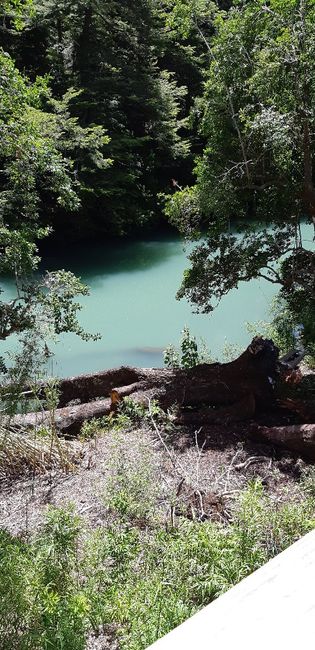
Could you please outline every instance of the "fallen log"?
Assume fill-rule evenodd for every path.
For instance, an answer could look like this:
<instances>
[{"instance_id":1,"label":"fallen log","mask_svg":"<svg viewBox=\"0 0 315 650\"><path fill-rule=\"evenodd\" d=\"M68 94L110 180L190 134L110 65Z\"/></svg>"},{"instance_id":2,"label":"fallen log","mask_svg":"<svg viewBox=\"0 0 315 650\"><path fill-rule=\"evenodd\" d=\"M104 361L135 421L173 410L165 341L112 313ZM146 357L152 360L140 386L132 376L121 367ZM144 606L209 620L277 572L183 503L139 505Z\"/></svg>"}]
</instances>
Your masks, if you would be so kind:
<instances>
[{"instance_id":1,"label":"fallen log","mask_svg":"<svg viewBox=\"0 0 315 650\"><path fill-rule=\"evenodd\" d=\"M196 411L187 411L181 410L175 418L175 423L178 424L197 426L213 424L221 424L226 425L233 422L238 422L250 419L254 416L256 406L254 397L252 393L250 393L239 401L227 407L212 408L203 408Z\"/></svg>"},{"instance_id":2,"label":"fallen log","mask_svg":"<svg viewBox=\"0 0 315 650\"><path fill-rule=\"evenodd\" d=\"M311 461L315 461L315 424L298 424L296 425L277 427L265 427L261 426L254 429L253 434L254 436L258 435L260 439L262 439L270 444L289 450Z\"/></svg>"},{"instance_id":3,"label":"fallen log","mask_svg":"<svg viewBox=\"0 0 315 650\"><path fill-rule=\"evenodd\" d=\"M260 400L269 399L272 393L271 383L278 371L278 350L272 341L255 337L250 345L236 360L226 363L201 364L191 369L180 369L142 368L124 367L61 379L58 386L59 394L58 408L62 408L74 401L82 403L86 403L97 398L106 398L113 389L117 389L117 395L125 396L130 389L129 394L154 389L164 402L197 405L211 400L216 404L222 404L231 403L239 400L250 391ZM35 391L38 396L44 397L44 384ZM32 398L32 389L28 388L28 396ZM162 397L167 393L166 399Z\"/></svg>"},{"instance_id":4,"label":"fallen log","mask_svg":"<svg viewBox=\"0 0 315 650\"><path fill-rule=\"evenodd\" d=\"M38 428L54 426L62 435L71 436L75 436L79 434L83 424L94 418L102 417L109 414L111 410L111 400L109 398L93 402L60 408L56 410L53 414L48 411L38 412L34 412L23 415L16 415L8 421L15 426L27 428Z\"/></svg>"},{"instance_id":5,"label":"fallen log","mask_svg":"<svg viewBox=\"0 0 315 650\"><path fill-rule=\"evenodd\" d=\"M59 395L57 407L62 408L74 401L80 403L84 403L103 397L108 396L111 390L115 386L122 386L140 381L142 374L141 369L126 367L120 367L120 368L79 375L60 379L58 383L58 391ZM33 399L35 395L40 399L45 400L45 391L47 387L47 382L39 382L34 389L31 385L27 386L23 392L26 398Z\"/></svg>"},{"instance_id":6,"label":"fallen log","mask_svg":"<svg viewBox=\"0 0 315 650\"><path fill-rule=\"evenodd\" d=\"M133 401L147 405L150 400L156 400L164 411L176 404L179 409L187 406L200 408L207 405L209 418L214 414L208 408L216 409L215 421L221 418L231 421L248 418L254 414L257 408L268 406L274 399L273 383L278 370L278 350L272 341L256 337L242 354L234 361L227 363L202 364L190 369L151 369L123 368L61 380L59 407L55 412L55 422L58 429L63 433L75 435L80 431L83 421L98 417L116 409L118 404L124 397L129 396ZM34 426L33 422L38 422L39 416L35 413L24 416L16 416L13 421L26 426ZM42 422L49 422L52 416L46 412L40 416ZM81 404L70 406L64 406L71 400L80 400ZM104 398L97 401L89 401L96 398ZM112 396L109 402L107 396Z\"/></svg>"},{"instance_id":7,"label":"fallen log","mask_svg":"<svg viewBox=\"0 0 315 650\"><path fill-rule=\"evenodd\" d=\"M310 401L299 399L294 399L286 398L288 399L277 400L277 402L281 408L284 408L289 411L299 416L300 419L305 423L311 423L315 422L315 401Z\"/></svg>"}]
</instances>

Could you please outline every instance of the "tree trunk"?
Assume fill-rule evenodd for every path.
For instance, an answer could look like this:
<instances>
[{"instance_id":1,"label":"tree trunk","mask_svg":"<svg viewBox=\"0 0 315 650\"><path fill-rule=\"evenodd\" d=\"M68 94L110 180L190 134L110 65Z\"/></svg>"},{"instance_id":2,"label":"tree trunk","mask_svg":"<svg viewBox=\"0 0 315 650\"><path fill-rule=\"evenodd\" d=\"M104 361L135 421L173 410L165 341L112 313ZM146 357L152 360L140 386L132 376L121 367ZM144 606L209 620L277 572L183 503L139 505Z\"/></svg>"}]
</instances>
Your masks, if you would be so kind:
<instances>
[{"instance_id":1,"label":"tree trunk","mask_svg":"<svg viewBox=\"0 0 315 650\"><path fill-rule=\"evenodd\" d=\"M23 428L39 428L46 427L50 428L52 424L56 427L60 434L67 436L77 436L80 432L83 424L95 418L102 417L109 414L111 410L111 399L105 399L83 404L61 408L52 413L47 411L15 416L8 421L15 426Z\"/></svg>"},{"instance_id":2,"label":"tree trunk","mask_svg":"<svg viewBox=\"0 0 315 650\"><path fill-rule=\"evenodd\" d=\"M257 435L265 441L276 446L287 449L311 461L315 461L315 424L298 424L293 426L273 427L259 427L253 432L255 436Z\"/></svg>"},{"instance_id":3,"label":"tree trunk","mask_svg":"<svg viewBox=\"0 0 315 650\"><path fill-rule=\"evenodd\" d=\"M178 420L183 422L202 420L210 422L224 421L228 422L252 417L258 407L266 407L274 400L273 381L277 371L278 351L272 341L255 338L247 349L235 360L229 363L202 364L190 369L151 369L123 368L65 379L60 382L60 399L55 415L56 426L62 433L75 435L79 432L83 422L115 411L119 402L127 396L137 403L148 405L149 400L156 400L164 411L176 404L179 410L185 407L207 407L203 412L189 413L180 412ZM15 424L30 426L51 422L51 415L45 411L43 414L30 414L13 418ZM74 400L79 400L81 404L65 406Z\"/></svg>"}]
</instances>

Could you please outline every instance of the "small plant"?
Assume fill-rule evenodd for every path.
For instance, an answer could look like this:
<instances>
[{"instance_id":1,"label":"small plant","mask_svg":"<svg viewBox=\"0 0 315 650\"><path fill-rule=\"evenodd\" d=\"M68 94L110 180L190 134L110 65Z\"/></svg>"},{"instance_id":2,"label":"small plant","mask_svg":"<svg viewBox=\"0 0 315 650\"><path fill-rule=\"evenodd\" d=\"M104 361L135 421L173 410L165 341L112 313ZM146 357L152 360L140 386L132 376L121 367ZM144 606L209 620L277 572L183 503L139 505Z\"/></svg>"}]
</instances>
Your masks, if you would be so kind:
<instances>
[{"instance_id":1,"label":"small plant","mask_svg":"<svg viewBox=\"0 0 315 650\"><path fill-rule=\"evenodd\" d=\"M150 413L147 405L134 402L131 398L126 397L121 401L115 414L98 418L94 418L84 423L81 429L80 440L87 440L98 436L107 431L120 431L124 429L130 429L135 425L139 425L143 423L150 423L152 417L159 422L163 421L167 423L167 416L154 399L150 403Z\"/></svg>"},{"instance_id":2,"label":"small plant","mask_svg":"<svg viewBox=\"0 0 315 650\"><path fill-rule=\"evenodd\" d=\"M211 360L210 353L204 341L202 339L199 346L195 337L191 335L189 328L185 326L183 330L179 349L172 345L169 345L164 352L164 362L167 368L191 368L201 363L210 362Z\"/></svg>"},{"instance_id":3,"label":"small plant","mask_svg":"<svg viewBox=\"0 0 315 650\"><path fill-rule=\"evenodd\" d=\"M120 417L128 417L129 423L136 424L143 422L149 422L153 419L159 422L167 422L167 416L158 404L156 400L151 400L144 404L135 402L126 396L121 403L118 409L118 422Z\"/></svg>"},{"instance_id":4,"label":"small plant","mask_svg":"<svg viewBox=\"0 0 315 650\"><path fill-rule=\"evenodd\" d=\"M110 465L111 475L106 487L105 502L110 509L118 513L122 520L131 519L146 521L153 517L157 494L157 482L155 478L155 469L152 463L150 449L138 439L128 440L127 447L125 434L118 434L111 445L111 461Z\"/></svg>"},{"instance_id":5,"label":"small plant","mask_svg":"<svg viewBox=\"0 0 315 650\"><path fill-rule=\"evenodd\" d=\"M107 416L97 418L92 418L91 420L85 421L81 428L80 437L81 441L92 439L98 436L104 431L108 430L110 427L111 419Z\"/></svg>"},{"instance_id":6,"label":"small plant","mask_svg":"<svg viewBox=\"0 0 315 650\"><path fill-rule=\"evenodd\" d=\"M235 359L241 354L242 350L241 346L237 344L230 343L226 340L223 347L222 352L222 356L225 362L229 362L234 360Z\"/></svg>"},{"instance_id":7,"label":"small plant","mask_svg":"<svg viewBox=\"0 0 315 650\"><path fill-rule=\"evenodd\" d=\"M118 410L118 416L123 416L127 418L130 422L134 423L138 423L147 417L147 407L143 404L134 402L131 398L125 397L119 405Z\"/></svg>"}]
</instances>

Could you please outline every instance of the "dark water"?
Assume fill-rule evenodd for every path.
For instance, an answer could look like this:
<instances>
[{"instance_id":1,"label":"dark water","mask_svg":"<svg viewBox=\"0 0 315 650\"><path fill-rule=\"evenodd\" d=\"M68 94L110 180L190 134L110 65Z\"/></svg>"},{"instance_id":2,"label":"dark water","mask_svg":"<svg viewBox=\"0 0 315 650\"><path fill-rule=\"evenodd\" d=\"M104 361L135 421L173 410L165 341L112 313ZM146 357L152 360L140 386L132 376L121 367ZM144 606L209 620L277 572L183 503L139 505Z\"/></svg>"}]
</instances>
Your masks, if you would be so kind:
<instances>
[{"instance_id":1,"label":"dark water","mask_svg":"<svg viewBox=\"0 0 315 650\"><path fill-rule=\"evenodd\" d=\"M147 367L164 365L162 352L169 343L177 344L183 327L187 325L193 334L204 339L215 357L220 357L225 343L246 345L253 336L247 332L246 322L268 320L270 303L277 290L275 286L263 280L243 283L222 300L218 308L210 315L193 315L191 306L185 301L176 301L175 296L184 270L187 266L187 259L180 239L173 236L147 241L133 241L89 247L81 245L65 252L59 250L58 258L46 257L43 261L43 267L50 270L63 268L74 272L90 286L90 296L84 298L80 320L86 331L102 333L102 340L95 342L85 342L73 335L65 335L54 348L55 356L51 370L53 374L64 376L124 365L133 365ZM0 354L17 344L13 341L1 343ZM12 294L13 286L10 281L1 282L7 295ZM312 237L311 227L305 226L307 236Z\"/></svg>"}]
</instances>

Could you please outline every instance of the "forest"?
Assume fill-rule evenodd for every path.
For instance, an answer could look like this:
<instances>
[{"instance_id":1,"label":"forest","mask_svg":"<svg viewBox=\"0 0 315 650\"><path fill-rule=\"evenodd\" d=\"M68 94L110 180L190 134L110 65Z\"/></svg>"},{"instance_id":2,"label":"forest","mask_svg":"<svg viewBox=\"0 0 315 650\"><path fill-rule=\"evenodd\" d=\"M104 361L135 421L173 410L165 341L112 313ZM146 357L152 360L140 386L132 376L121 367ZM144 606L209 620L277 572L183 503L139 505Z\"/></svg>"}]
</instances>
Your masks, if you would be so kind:
<instances>
[{"instance_id":1,"label":"forest","mask_svg":"<svg viewBox=\"0 0 315 650\"><path fill-rule=\"evenodd\" d=\"M0 0L0 606L0 631L3 650L143 650L315 526L315 162L315 1L304 0ZM160 359L162 352L145 334L152 327L145 314L151 311L157 328L168 334L167 282L173 287L171 260L176 246L185 246L185 269L176 287L176 298L230 336L244 307L240 297L246 295L251 340L220 356L207 349L183 322L180 344L164 346L164 367L142 367L141 359ZM123 363L105 364L95 310L96 299L111 313ZM78 337L89 348L77 358L72 378L51 371L56 342ZM134 328L128 294L135 300L144 335L132 357L120 321ZM268 323L255 323L256 307L271 286L272 314ZM156 266L156 280L142 285L141 273ZM221 305L228 305L228 316L216 326L215 314ZM108 330L102 345L115 348L117 341ZM136 302L139 284L143 307Z\"/></svg>"}]
</instances>

